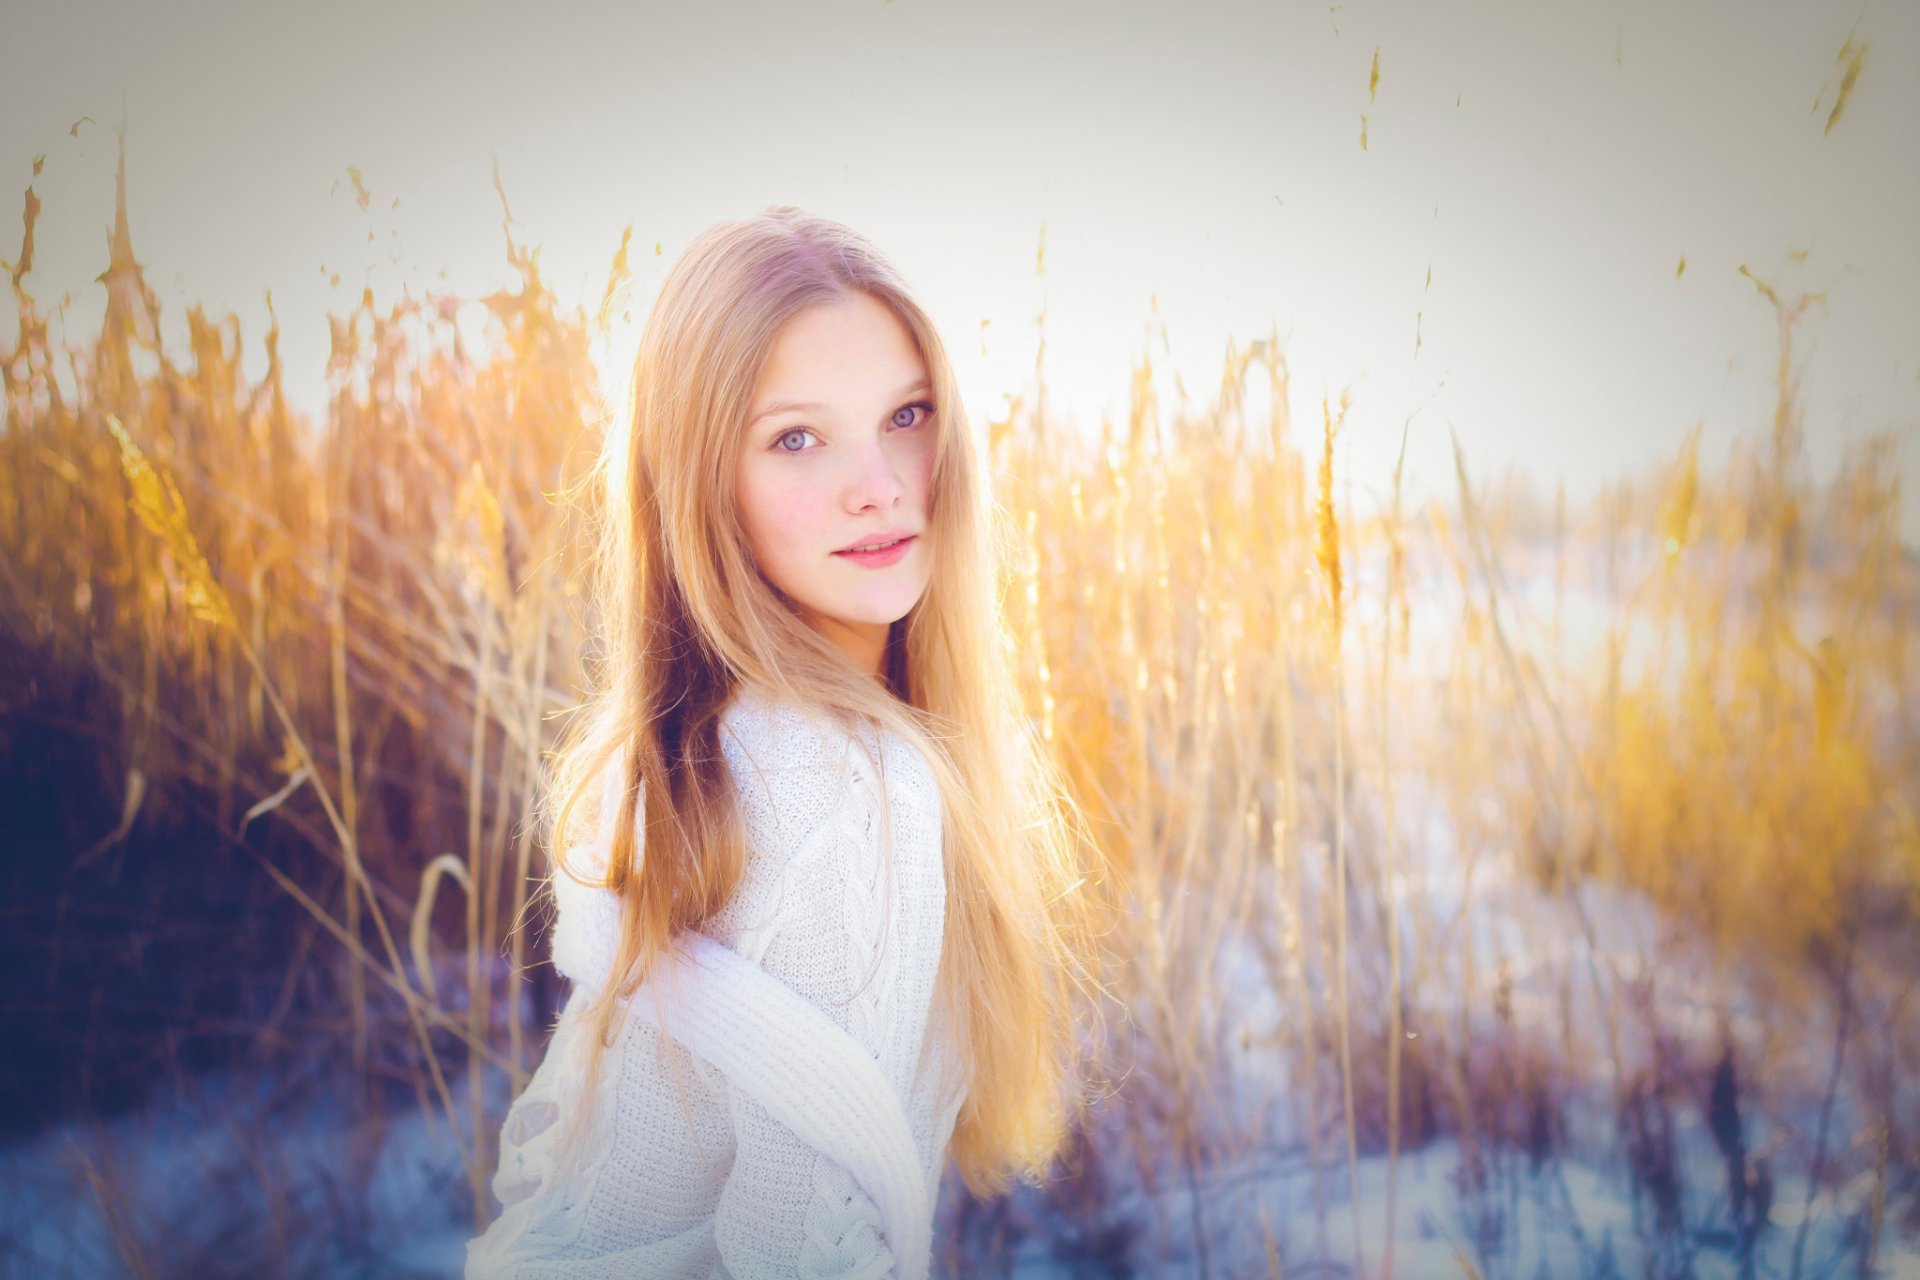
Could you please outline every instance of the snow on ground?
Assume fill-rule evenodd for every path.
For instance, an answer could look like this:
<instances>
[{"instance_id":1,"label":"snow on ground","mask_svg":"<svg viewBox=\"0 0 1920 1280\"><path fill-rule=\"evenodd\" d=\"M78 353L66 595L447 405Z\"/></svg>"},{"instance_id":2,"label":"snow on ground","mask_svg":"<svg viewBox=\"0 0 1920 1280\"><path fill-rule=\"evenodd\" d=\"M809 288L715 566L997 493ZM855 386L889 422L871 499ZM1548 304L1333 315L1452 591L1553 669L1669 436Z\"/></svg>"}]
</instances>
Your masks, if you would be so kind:
<instances>
[{"instance_id":1,"label":"snow on ground","mask_svg":"<svg viewBox=\"0 0 1920 1280\"><path fill-rule=\"evenodd\" d=\"M384 1134L319 1085L217 1073L202 1079L188 1098L160 1095L147 1110L106 1122L70 1124L0 1154L0 1275L108 1277L143 1273L114 1244L116 1233L138 1239L146 1273L157 1276L459 1277L473 1220L459 1138L443 1116L396 1104ZM1115 1254L1085 1244L1089 1229L1125 1225L1134 1237L1120 1255L1138 1276L1267 1276L1272 1257L1286 1277L1351 1275L1355 1234L1350 1204L1359 1204L1359 1245L1371 1274L1378 1274L1387 1237L1387 1159L1363 1155L1352 1200L1339 1130L1323 1146L1318 1177L1297 1130L1285 1069L1256 1043L1231 1064L1231 1107L1248 1107L1244 1155L1207 1162L1191 1177L1165 1160L1149 1193L1121 1159L1110 1159L1093 1221L1068 1222L1044 1192L1019 1187L1005 1205L1011 1247L1001 1271L1024 1277L1107 1275ZM1638 1226L1628 1175L1613 1153L1604 1087L1569 1091L1566 1155L1532 1170L1523 1152L1495 1151L1480 1193L1462 1193L1462 1147L1452 1138L1399 1154L1393 1230L1395 1275L1417 1279L1467 1275L1462 1259L1487 1280L1642 1275L1650 1232ZM1676 1112L1676 1143L1693 1276L1706 1280L1737 1275L1726 1226L1724 1165L1699 1122ZM1813 1199L1804 1275L1852 1274L1849 1235L1871 1188L1858 1182ZM1806 1191L1801 1170L1783 1169L1758 1255L1760 1277L1787 1275ZM982 1243L953 1241L964 1190L950 1170L936 1227L946 1275L986 1274ZM1879 1276L1920 1278L1920 1239L1901 1239L1890 1221L1881 1243ZM489 1074L483 1124L496 1126L507 1102L505 1081ZM447 1080L462 1130L466 1128L466 1077ZM1235 976L1250 982L1259 967L1248 957Z\"/></svg>"},{"instance_id":2,"label":"snow on ground","mask_svg":"<svg viewBox=\"0 0 1920 1280\"><path fill-rule=\"evenodd\" d=\"M157 1097L147 1109L111 1120L69 1123L0 1153L0 1275L46 1278L292 1276L438 1277L459 1275L471 1219L460 1157L444 1117L403 1105L391 1111L384 1136L376 1141L370 1123L322 1092L311 1101L292 1100L285 1082L216 1072L196 1082L189 1098ZM465 1079L448 1081L458 1107L465 1098ZM491 1115L504 1106L504 1095L489 1102Z\"/></svg>"},{"instance_id":3,"label":"snow on ground","mask_svg":"<svg viewBox=\"0 0 1920 1280\"><path fill-rule=\"evenodd\" d=\"M145 1260L156 1277L278 1274L270 1259L285 1256L292 1276L459 1277L470 1232L466 1183L443 1120L397 1115L359 1192L353 1151L368 1135L328 1104L250 1136L265 1165L250 1171L227 1124L261 1120L275 1090L228 1078L220 1102L196 1106L167 1102L109 1124L69 1126L0 1155L6 1275L101 1278L140 1273L116 1249L85 1169L120 1186L131 1209L124 1221L146 1241ZM1511 1155L1482 1198L1464 1197L1454 1184L1461 1151L1450 1139L1399 1157L1394 1274L1411 1278L1463 1276L1463 1257L1488 1280L1642 1274L1644 1247L1623 1173L1576 1159L1529 1172L1524 1156ZM1329 1152L1320 1182L1326 1216L1316 1214L1314 1174L1303 1151L1261 1152L1252 1161L1205 1171L1200 1178L1200 1228L1208 1245L1206 1275L1268 1276L1268 1239L1286 1277L1348 1275L1355 1247L1347 1175L1340 1153ZM1153 1196L1131 1186L1115 1190L1107 1220L1133 1220L1142 1232L1129 1256L1136 1275L1173 1277L1204 1274L1193 1241L1193 1190L1174 1176ZM1866 1189L1815 1198L1806 1274L1824 1276L1849 1249L1844 1227ZM1377 1274L1386 1237L1387 1160L1373 1155L1358 1164L1361 1245L1368 1268ZM1785 1275L1805 1186L1783 1181L1759 1254L1761 1276ZM1725 1240L1712 1238L1713 1208L1689 1204L1688 1221L1697 1225L1693 1269L1699 1280L1730 1280L1737 1274ZM1075 1274L1073 1258L1057 1256L1044 1238L1029 1236L1012 1253L1012 1275L1034 1278ZM1887 1233L1879 1275L1920 1277L1920 1243ZM1049 1229L1038 1193L1022 1188L1012 1200L1030 1231ZM960 1188L948 1174L940 1224L951 1231ZM275 1248L274 1215L297 1230L292 1246ZM1714 1170L1708 1166L1689 1186L1710 1186Z\"/></svg>"},{"instance_id":4,"label":"snow on ground","mask_svg":"<svg viewBox=\"0 0 1920 1280\"><path fill-rule=\"evenodd\" d=\"M1408 1280L1478 1275L1490 1280L1652 1275L1623 1173L1568 1159L1531 1173L1522 1154L1488 1194L1464 1197L1455 1184L1462 1157L1457 1142L1446 1140L1398 1157L1393 1273ZM1167 1223L1164 1230L1146 1229L1130 1259L1135 1275L1159 1277L1265 1277L1277 1273L1290 1278L1352 1275L1355 1233L1349 1205L1359 1203L1360 1245L1368 1275L1379 1275L1386 1238L1388 1162L1384 1155L1363 1157L1357 1165L1358 1201L1351 1199L1344 1160L1334 1155L1322 1178L1325 1218L1316 1213L1313 1173L1303 1153L1284 1160L1264 1152L1258 1171L1226 1167L1200 1181L1206 1264L1191 1245L1193 1193L1185 1184L1170 1185L1153 1198L1131 1190L1115 1198L1114 1213L1142 1224ZM1847 1216L1860 1208L1865 1189L1843 1193L1839 1214L1828 1196L1815 1197L1804 1257L1806 1276L1853 1275ZM1790 1180L1780 1187L1771 1222L1756 1246L1757 1273L1762 1277L1788 1275L1805 1185ZM1688 1243L1696 1280L1735 1280L1738 1272L1723 1225L1708 1211ZM1014 1255L1013 1275L1030 1278L1100 1274L1055 1253L1041 1240L1027 1240ZM1920 1277L1920 1241L1902 1240L1891 1232L1883 1236L1877 1275L1894 1278ZM1701 1206L1688 1204L1689 1224L1701 1216Z\"/></svg>"}]
</instances>

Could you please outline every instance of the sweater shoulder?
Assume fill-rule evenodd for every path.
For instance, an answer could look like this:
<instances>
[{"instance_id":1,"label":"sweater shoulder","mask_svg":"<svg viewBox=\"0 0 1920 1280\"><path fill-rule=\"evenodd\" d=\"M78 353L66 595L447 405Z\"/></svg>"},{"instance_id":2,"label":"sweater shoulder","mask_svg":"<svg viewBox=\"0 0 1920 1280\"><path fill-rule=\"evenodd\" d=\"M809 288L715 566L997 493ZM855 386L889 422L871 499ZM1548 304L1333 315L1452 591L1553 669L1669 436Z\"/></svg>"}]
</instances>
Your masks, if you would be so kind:
<instances>
[{"instance_id":1,"label":"sweater shoulder","mask_svg":"<svg viewBox=\"0 0 1920 1280\"><path fill-rule=\"evenodd\" d=\"M708 920L708 931L755 960L764 951L790 887L789 873L847 846L839 837L849 832L874 830L890 814L894 850L907 849L913 860L939 864L940 808L932 773L918 750L895 734L875 726L847 727L831 714L748 684L737 691L721 716L720 746L736 787L748 848L747 864L730 900ZM551 945L555 966L575 981L598 985L610 971L620 929L618 896L592 881L604 875L614 813L620 804L621 761L614 760L602 772L596 838L568 850L567 867L551 877L557 911ZM644 860L644 796L635 815L636 859Z\"/></svg>"}]
</instances>

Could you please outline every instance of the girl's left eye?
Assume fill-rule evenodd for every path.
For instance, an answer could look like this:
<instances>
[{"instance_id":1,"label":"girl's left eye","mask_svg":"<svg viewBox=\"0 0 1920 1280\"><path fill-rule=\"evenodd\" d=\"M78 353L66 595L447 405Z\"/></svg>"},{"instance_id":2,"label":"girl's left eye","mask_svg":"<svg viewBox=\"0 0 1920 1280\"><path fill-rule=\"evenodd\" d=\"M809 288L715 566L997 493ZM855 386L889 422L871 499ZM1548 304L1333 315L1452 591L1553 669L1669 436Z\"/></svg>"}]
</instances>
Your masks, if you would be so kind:
<instances>
[{"instance_id":1,"label":"girl's left eye","mask_svg":"<svg viewBox=\"0 0 1920 1280\"><path fill-rule=\"evenodd\" d=\"M917 409L922 410L930 418L935 410L933 404L926 402L915 402L904 406L896 412L895 419L897 423L899 413ZM898 425L907 426L919 425L914 423L900 424Z\"/></svg>"}]
</instances>

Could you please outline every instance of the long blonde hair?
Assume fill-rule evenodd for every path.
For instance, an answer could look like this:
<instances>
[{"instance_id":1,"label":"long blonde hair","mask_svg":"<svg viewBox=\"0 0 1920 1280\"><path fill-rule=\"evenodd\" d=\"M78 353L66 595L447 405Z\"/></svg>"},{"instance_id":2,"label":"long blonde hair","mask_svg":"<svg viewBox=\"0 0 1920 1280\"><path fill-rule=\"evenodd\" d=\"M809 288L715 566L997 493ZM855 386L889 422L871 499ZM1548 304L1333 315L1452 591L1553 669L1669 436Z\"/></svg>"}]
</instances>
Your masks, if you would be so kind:
<instances>
[{"instance_id":1,"label":"long blonde hair","mask_svg":"<svg viewBox=\"0 0 1920 1280\"><path fill-rule=\"evenodd\" d=\"M589 696L557 744L538 819L559 873L616 891L622 906L615 975L588 1007L587 1099L596 1096L602 1058L629 998L683 929L695 927L729 900L746 864L745 831L718 739L721 712L742 682L755 683L852 724L860 718L896 733L924 754L941 795L947 916L935 1003L965 1049L966 1090L950 1151L970 1191L987 1196L1045 1176L1089 1098L1091 1052L1104 1042L1097 964L1099 876L1082 814L1021 707L994 578L1009 544L942 340L894 267L865 239L844 225L785 205L702 232L670 270L649 315L633 368L628 429L610 433L592 477L600 497L590 582ZM736 506L734 474L752 393L776 336L795 313L857 290L888 306L911 334L930 373L937 440L928 509L929 588L890 632L879 682L807 624L753 564ZM604 880L566 862L599 823L603 770L622 770Z\"/></svg>"}]
</instances>

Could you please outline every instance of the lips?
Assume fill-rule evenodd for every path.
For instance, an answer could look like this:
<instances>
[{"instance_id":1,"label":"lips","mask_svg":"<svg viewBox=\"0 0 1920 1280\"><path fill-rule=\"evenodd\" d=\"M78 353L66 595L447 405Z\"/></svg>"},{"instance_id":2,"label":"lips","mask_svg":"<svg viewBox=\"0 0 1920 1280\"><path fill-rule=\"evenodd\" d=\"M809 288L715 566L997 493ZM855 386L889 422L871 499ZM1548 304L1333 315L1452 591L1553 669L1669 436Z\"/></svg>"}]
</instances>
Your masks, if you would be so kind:
<instances>
[{"instance_id":1,"label":"lips","mask_svg":"<svg viewBox=\"0 0 1920 1280\"><path fill-rule=\"evenodd\" d=\"M885 545L883 549L866 551L849 549L835 553L837 557L856 565L876 569L884 568L898 563L908 555L916 538L911 534Z\"/></svg>"},{"instance_id":2,"label":"lips","mask_svg":"<svg viewBox=\"0 0 1920 1280\"><path fill-rule=\"evenodd\" d=\"M850 543L838 550L835 554L844 554L858 549L883 545L916 536L912 531L898 528L881 530Z\"/></svg>"}]
</instances>

